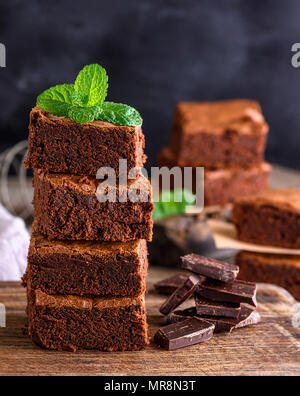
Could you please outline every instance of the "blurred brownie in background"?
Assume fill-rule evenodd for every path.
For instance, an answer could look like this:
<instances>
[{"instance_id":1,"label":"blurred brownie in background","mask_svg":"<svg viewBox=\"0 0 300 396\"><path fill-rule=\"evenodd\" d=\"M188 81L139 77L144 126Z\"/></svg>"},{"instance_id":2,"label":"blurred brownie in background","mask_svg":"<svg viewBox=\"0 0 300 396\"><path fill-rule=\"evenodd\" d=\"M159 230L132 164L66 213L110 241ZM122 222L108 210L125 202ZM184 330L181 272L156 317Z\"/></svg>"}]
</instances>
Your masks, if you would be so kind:
<instances>
[{"instance_id":1,"label":"blurred brownie in background","mask_svg":"<svg viewBox=\"0 0 300 396\"><path fill-rule=\"evenodd\" d=\"M238 239L242 241L262 245L267 245L279 247L300 249L300 191L289 189L278 189L276 190L271 190L249 197L240 198L234 203L232 219L236 227Z\"/></svg>"},{"instance_id":2,"label":"blurred brownie in background","mask_svg":"<svg viewBox=\"0 0 300 396\"><path fill-rule=\"evenodd\" d=\"M248 169L240 168L226 168L217 170L205 169L204 178L204 183L205 187L204 192L204 200L205 206L225 205L234 201L238 196L247 196L252 195L260 191L268 190L270 186L270 179L271 167L267 162L262 162ZM174 155L169 148L165 148L160 152L158 160L158 165L170 168L177 166ZM196 172L193 172L193 192L195 193L197 185L201 184L201 180L197 180Z\"/></svg>"},{"instance_id":3,"label":"blurred brownie in background","mask_svg":"<svg viewBox=\"0 0 300 396\"><path fill-rule=\"evenodd\" d=\"M256 101L243 99L215 102L182 102L177 105L171 137L169 146L163 149L158 156L158 166L163 167L192 167L194 171L193 182L194 193L201 181L197 180L195 169L200 166L205 168L204 186L205 206L223 206L234 201L237 197L251 195L269 189L271 166L264 161L264 154L268 130L268 126L262 114L261 107Z\"/></svg>"},{"instance_id":4,"label":"blurred brownie in background","mask_svg":"<svg viewBox=\"0 0 300 396\"><path fill-rule=\"evenodd\" d=\"M236 263L240 268L239 277L240 279L254 282L272 283L280 286L286 289L298 300L300 300L300 256L255 253L243 251L239 253L236 259Z\"/></svg>"},{"instance_id":5,"label":"blurred brownie in background","mask_svg":"<svg viewBox=\"0 0 300 396\"><path fill-rule=\"evenodd\" d=\"M262 161L265 149L268 126L262 114L260 106L256 101L250 100L239 99L223 101L198 103L196 102L182 102L178 104L175 113L170 145L176 161L178 165L183 167L190 166L194 167L201 166L213 169L221 169L225 167L243 167L248 168Z\"/></svg>"}]
</instances>

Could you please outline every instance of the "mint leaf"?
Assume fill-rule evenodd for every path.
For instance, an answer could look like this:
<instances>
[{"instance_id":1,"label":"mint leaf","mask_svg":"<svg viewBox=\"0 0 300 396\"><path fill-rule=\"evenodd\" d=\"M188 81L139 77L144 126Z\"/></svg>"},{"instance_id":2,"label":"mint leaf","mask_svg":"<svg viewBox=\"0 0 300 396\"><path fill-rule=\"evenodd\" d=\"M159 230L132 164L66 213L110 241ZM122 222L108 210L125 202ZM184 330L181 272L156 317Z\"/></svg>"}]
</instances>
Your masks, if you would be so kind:
<instances>
[{"instance_id":1,"label":"mint leaf","mask_svg":"<svg viewBox=\"0 0 300 396\"><path fill-rule=\"evenodd\" d=\"M104 101L107 95L108 83L108 77L104 68L97 64L92 64L84 67L84 69L79 73L77 78L75 82L75 91L80 93L81 102L77 102L79 105L88 107L93 106L101 105Z\"/></svg>"},{"instance_id":2,"label":"mint leaf","mask_svg":"<svg viewBox=\"0 0 300 396\"><path fill-rule=\"evenodd\" d=\"M153 213L153 218L157 220L172 216L180 215L185 214L187 207L195 204L196 198L194 194L193 194L188 190L181 189L183 190L168 191L164 191L160 194L159 202L155 202L155 209ZM175 202L180 201L182 202Z\"/></svg>"},{"instance_id":3,"label":"mint leaf","mask_svg":"<svg viewBox=\"0 0 300 396\"><path fill-rule=\"evenodd\" d=\"M83 123L90 122L96 119L113 123L119 125L133 126L142 124L142 119L138 111L131 107L124 104L109 102L104 102L107 94L108 82L108 77L104 68L97 64L86 65L82 71L80 71L74 84L70 84L58 85L47 90L37 97L37 105L44 111L48 111L54 115L67 117L78 123Z\"/></svg>"},{"instance_id":4,"label":"mint leaf","mask_svg":"<svg viewBox=\"0 0 300 396\"><path fill-rule=\"evenodd\" d=\"M77 106L84 107L85 107L88 102L88 97L81 94L81 93L74 90L74 91L71 96L72 104Z\"/></svg>"},{"instance_id":5,"label":"mint leaf","mask_svg":"<svg viewBox=\"0 0 300 396\"><path fill-rule=\"evenodd\" d=\"M76 122L81 124L94 121L97 115L98 111L98 107L95 107L97 106L87 108L85 107L73 106L69 109L67 117Z\"/></svg>"},{"instance_id":6,"label":"mint leaf","mask_svg":"<svg viewBox=\"0 0 300 396\"><path fill-rule=\"evenodd\" d=\"M142 124L142 119L138 111L131 107L127 105L119 103L109 102L105 102L99 107L99 111L97 119L104 121L108 121L117 125L134 126Z\"/></svg>"},{"instance_id":7,"label":"mint leaf","mask_svg":"<svg viewBox=\"0 0 300 396\"><path fill-rule=\"evenodd\" d=\"M48 89L38 96L37 101L37 105L44 111L48 111L57 116L67 116L69 110L72 106L72 95L74 91L74 85L66 84L62 84L64 85L59 85L52 87Z\"/></svg>"}]
</instances>

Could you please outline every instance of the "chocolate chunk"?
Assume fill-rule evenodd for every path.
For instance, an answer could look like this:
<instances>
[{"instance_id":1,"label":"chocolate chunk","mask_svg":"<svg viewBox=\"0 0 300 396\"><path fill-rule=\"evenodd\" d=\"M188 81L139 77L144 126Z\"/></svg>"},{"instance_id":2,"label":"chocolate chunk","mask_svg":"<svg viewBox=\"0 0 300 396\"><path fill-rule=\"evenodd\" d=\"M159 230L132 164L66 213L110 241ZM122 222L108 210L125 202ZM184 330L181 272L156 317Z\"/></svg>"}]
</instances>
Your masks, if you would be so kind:
<instances>
[{"instance_id":1,"label":"chocolate chunk","mask_svg":"<svg viewBox=\"0 0 300 396\"><path fill-rule=\"evenodd\" d=\"M174 350L192 345L209 340L213 335L215 326L213 324L206 321L195 318L191 318L183 321L166 326L158 330L154 337L154 341L163 348L170 350Z\"/></svg>"},{"instance_id":2,"label":"chocolate chunk","mask_svg":"<svg viewBox=\"0 0 300 396\"><path fill-rule=\"evenodd\" d=\"M232 318L236 318L240 315L241 308L240 304L235 303L219 302L208 300L196 294L195 298L197 315L201 316L205 315L212 316L220 316Z\"/></svg>"},{"instance_id":3,"label":"chocolate chunk","mask_svg":"<svg viewBox=\"0 0 300 396\"><path fill-rule=\"evenodd\" d=\"M215 333L227 332L231 332L236 329L259 323L261 321L261 317L259 313L253 309L242 305L240 314L237 319L222 317L209 317L205 316L204 319L210 322L215 325Z\"/></svg>"},{"instance_id":4,"label":"chocolate chunk","mask_svg":"<svg viewBox=\"0 0 300 396\"><path fill-rule=\"evenodd\" d=\"M203 278L200 277L195 275L190 275L192 276L189 276L185 283L174 292L160 308L160 312L165 315L169 314L169 313L175 309L184 302L190 297L191 297L199 285L202 280L203 282Z\"/></svg>"},{"instance_id":5,"label":"chocolate chunk","mask_svg":"<svg viewBox=\"0 0 300 396\"><path fill-rule=\"evenodd\" d=\"M257 307L256 294L257 288L256 284L239 280L227 284L222 282L207 279L206 281L201 283L196 293L207 299L215 301L234 303L246 303Z\"/></svg>"},{"instance_id":6,"label":"chocolate chunk","mask_svg":"<svg viewBox=\"0 0 300 396\"><path fill-rule=\"evenodd\" d=\"M171 312L167 317L167 322L170 324L180 322L189 318L192 318L196 316L197 315L196 308L194 307L190 308L188 308L183 310L179 310Z\"/></svg>"},{"instance_id":7,"label":"chocolate chunk","mask_svg":"<svg viewBox=\"0 0 300 396\"><path fill-rule=\"evenodd\" d=\"M242 305L240 313L238 318L215 317L205 316L200 318L215 325L215 333L228 332L232 332L232 330L256 324L261 321L261 317L259 313L253 309ZM175 311L169 314L167 318L168 323L176 323L184 321L190 318L196 317L196 308L187 308L189 309Z\"/></svg>"},{"instance_id":8,"label":"chocolate chunk","mask_svg":"<svg viewBox=\"0 0 300 396\"><path fill-rule=\"evenodd\" d=\"M181 266L182 268L193 272L210 278L228 283L236 279L240 268L235 265L209 258L204 257L196 254L190 254L181 258L182 261Z\"/></svg>"},{"instance_id":9,"label":"chocolate chunk","mask_svg":"<svg viewBox=\"0 0 300 396\"><path fill-rule=\"evenodd\" d=\"M180 273L177 274L171 277L160 281L153 285L158 293L163 294L170 295L172 294L180 287L185 283L188 277L188 275Z\"/></svg>"}]
</instances>

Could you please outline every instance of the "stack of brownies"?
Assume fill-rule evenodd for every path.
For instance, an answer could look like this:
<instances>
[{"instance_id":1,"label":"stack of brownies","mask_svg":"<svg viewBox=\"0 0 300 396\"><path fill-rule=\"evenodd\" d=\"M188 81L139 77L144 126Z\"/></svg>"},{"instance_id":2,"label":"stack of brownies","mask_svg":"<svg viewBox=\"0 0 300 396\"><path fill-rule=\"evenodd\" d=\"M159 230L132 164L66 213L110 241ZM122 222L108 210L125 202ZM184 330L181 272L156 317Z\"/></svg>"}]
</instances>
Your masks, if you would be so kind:
<instances>
[{"instance_id":1,"label":"stack of brownies","mask_svg":"<svg viewBox=\"0 0 300 396\"><path fill-rule=\"evenodd\" d=\"M257 102L249 100L229 100L227 101L196 103L188 102L179 103L176 109L171 139L169 147L163 149L158 158L159 166L166 166L170 168L177 166L182 168L187 167L205 167L204 194L205 206L223 205L233 202L238 196L247 196L269 188L270 165L264 162L264 155L268 126L262 114L261 108ZM193 189L201 183L194 172Z\"/></svg>"},{"instance_id":2,"label":"stack of brownies","mask_svg":"<svg viewBox=\"0 0 300 396\"><path fill-rule=\"evenodd\" d=\"M95 178L100 167L112 167L119 176L119 159L127 159L128 170L135 167L141 168L145 162L144 147L144 137L140 126L120 126L100 121L80 124L63 117L56 117L35 107L31 112L29 131L29 151L25 166L34 169L34 213L35 217L26 273L24 277L28 298L28 329L31 339L41 347L59 350L95 349L107 351L138 350L148 345L148 333L144 298L148 263L146 242L152 239L152 215L153 207L150 183L140 174L137 178L122 186L122 197L125 191L129 195L133 186L138 187L140 200L120 202L121 186L110 186L116 190L117 202L100 202L95 194L102 181Z\"/></svg>"}]
</instances>

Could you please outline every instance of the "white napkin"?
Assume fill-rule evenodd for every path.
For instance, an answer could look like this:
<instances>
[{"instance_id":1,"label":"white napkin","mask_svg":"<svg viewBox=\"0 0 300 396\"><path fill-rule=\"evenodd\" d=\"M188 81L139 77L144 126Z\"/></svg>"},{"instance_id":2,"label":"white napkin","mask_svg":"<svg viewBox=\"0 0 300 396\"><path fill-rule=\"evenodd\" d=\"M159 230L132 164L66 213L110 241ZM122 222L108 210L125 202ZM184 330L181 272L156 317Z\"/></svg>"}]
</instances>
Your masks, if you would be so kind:
<instances>
[{"instance_id":1,"label":"white napkin","mask_svg":"<svg viewBox=\"0 0 300 396\"><path fill-rule=\"evenodd\" d=\"M24 273L26 268L27 258L30 237L25 225L24 221L20 218L12 216L4 207L0 205L0 281L20 281L20 280Z\"/></svg>"}]
</instances>

